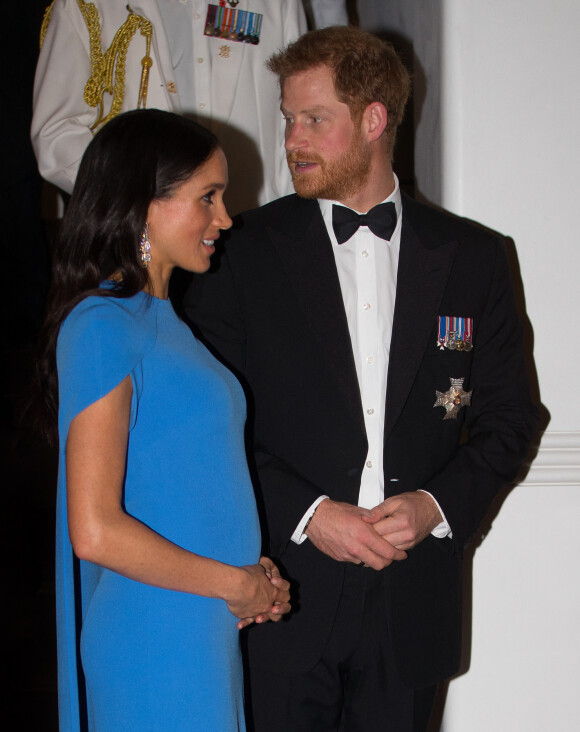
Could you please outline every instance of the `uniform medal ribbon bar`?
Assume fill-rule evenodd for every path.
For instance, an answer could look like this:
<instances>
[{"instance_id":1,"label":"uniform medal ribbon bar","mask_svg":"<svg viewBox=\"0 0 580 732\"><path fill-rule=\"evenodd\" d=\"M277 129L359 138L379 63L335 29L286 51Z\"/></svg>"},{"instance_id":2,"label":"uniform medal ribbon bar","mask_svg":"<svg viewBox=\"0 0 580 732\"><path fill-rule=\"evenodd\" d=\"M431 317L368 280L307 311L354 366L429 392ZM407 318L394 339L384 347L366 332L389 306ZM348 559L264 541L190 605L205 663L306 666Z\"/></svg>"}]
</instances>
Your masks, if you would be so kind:
<instances>
[{"instance_id":1,"label":"uniform medal ribbon bar","mask_svg":"<svg viewBox=\"0 0 580 732\"><path fill-rule=\"evenodd\" d=\"M204 35L217 38L225 39L236 42L242 42L254 45L259 45L263 18L263 14L239 9L232 2L228 8L223 4L218 5L211 3L208 5Z\"/></svg>"},{"instance_id":2,"label":"uniform medal ribbon bar","mask_svg":"<svg viewBox=\"0 0 580 732\"><path fill-rule=\"evenodd\" d=\"M442 351L446 348L450 350L465 351L471 351L473 347L473 318L456 316L438 316L438 330L437 345Z\"/></svg>"}]
</instances>

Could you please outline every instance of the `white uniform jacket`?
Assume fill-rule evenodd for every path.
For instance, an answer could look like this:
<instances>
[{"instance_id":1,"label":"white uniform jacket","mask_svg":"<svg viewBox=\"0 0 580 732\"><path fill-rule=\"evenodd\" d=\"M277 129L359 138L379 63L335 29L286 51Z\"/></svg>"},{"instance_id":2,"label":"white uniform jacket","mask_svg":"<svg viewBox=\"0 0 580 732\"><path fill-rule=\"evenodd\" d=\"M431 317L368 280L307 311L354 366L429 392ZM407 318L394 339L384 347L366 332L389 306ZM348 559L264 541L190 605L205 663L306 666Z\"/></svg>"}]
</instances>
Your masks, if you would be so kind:
<instances>
[{"instance_id":1,"label":"white uniform jacket","mask_svg":"<svg viewBox=\"0 0 580 732\"><path fill-rule=\"evenodd\" d=\"M230 173L230 186L226 198L231 214L261 204L292 191L283 148L284 131L280 111L277 79L265 68L265 60L307 30L301 0L240 0L236 8L263 14L259 44L241 43L204 35L208 2L203 0L187 0L193 37L192 70L196 100L183 100L180 96L167 35L156 0L135 0L129 4L133 12L148 19L153 27L150 73L146 106L193 115L217 134L228 158ZM97 116L97 109L88 106L83 97L85 85L91 74L89 32L76 0L55 0L37 66L34 89L32 140L42 177L67 192L72 191L80 159L93 134L90 129ZM137 31L130 43L126 59L125 90L122 111L137 108L143 61L146 50L145 39ZM129 12L125 0L92 0L98 11L101 24L102 52L109 47L117 31L126 20ZM167 3L187 4L177 0L162 0ZM110 95L105 94L105 104L110 104Z\"/></svg>"}]
</instances>

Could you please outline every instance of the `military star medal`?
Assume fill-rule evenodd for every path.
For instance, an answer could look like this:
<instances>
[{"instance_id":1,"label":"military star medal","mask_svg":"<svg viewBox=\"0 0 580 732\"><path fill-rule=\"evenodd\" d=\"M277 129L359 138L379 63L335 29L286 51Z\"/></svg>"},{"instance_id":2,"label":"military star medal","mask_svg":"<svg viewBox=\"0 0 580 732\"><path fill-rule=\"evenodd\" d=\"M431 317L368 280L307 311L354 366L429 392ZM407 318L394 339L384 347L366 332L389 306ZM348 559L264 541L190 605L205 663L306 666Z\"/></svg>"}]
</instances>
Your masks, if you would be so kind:
<instances>
[{"instance_id":1,"label":"military star medal","mask_svg":"<svg viewBox=\"0 0 580 732\"><path fill-rule=\"evenodd\" d=\"M456 419L461 406L471 405L471 399L472 391L466 392L463 389L464 378L455 379L450 377L451 386L447 392L436 391L437 400L432 407L444 406L446 413L443 419Z\"/></svg>"}]
</instances>

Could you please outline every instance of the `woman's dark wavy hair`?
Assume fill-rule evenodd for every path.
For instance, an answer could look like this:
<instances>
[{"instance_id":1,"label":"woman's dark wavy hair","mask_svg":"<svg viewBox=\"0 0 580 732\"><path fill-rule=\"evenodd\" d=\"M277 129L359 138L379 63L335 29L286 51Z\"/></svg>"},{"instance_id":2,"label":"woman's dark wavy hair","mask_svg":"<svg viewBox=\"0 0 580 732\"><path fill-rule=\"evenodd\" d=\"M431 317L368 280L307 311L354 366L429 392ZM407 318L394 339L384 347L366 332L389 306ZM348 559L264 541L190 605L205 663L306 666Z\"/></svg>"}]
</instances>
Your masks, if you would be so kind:
<instances>
[{"instance_id":1,"label":"woman's dark wavy hair","mask_svg":"<svg viewBox=\"0 0 580 732\"><path fill-rule=\"evenodd\" d=\"M150 204L153 200L167 198L203 164L219 146L217 138L205 128L189 119L164 111L152 109L130 111L116 117L97 133L83 155L74 188L53 253L53 273L45 323L39 342L39 357L37 361L37 425L50 442L55 437L58 406L58 385L56 369L56 347L59 330L65 318L80 301L90 295L123 298L131 297L146 287L149 281L147 270L141 266L138 247ZM119 281L113 289L102 289L98 285L115 273Z\"/></svg>"}]
</instances>

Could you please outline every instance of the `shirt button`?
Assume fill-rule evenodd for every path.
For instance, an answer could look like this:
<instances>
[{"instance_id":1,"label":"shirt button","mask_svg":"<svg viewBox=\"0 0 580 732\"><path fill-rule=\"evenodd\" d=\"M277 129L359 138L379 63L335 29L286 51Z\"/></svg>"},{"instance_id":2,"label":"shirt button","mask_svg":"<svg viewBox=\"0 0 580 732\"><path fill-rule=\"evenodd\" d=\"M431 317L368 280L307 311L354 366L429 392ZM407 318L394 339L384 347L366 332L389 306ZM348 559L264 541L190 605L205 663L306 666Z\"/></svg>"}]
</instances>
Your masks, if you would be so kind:
<instances>
[{"instance_id":1,"label":"shirt button","mask_svg":"<svg viewBox=\"0 0 580 732\"><path fill-rule=\"evenodd\" d=\"M202 64L204 61L203 57L198 57L197 59L197 63Z\"/></svg>"},{"instance_id":2,"label":"shirt button","mask_svg":"<svg viewBox=\"0 0 580 732\"><path fill-rule=\"evenodd\" d=\"M372 465L372 460L371 462L370 460L366 462L366 467L368 468L372 468L373 464Z\"/></svg>"},{"instance_id":3,"label":"shirt button","mask_svg":"<svg viewBox=\"0 0 580 732\"><path fill-rule=\"evenodd\" d=\"M374 409L370 408L367 410L367 414L369 415L373 415L374 413Z\"/></svg>"},{"instance_id":4,"label":"shirt button","mask_svg":"<svg viewBox=\"0 0 580 732\"><path fill-rule=\"evenodd\" d=\"M196 13L195 12L194 17L195 20L199 20L201 18L201 14L200 13ZM183 0L182 1L183 3Z\"/></svg>"},{"instance_id":5,"label":"shirt button","mask_svg":"<svg viewBox=\"0 0 580 732\"><path fill-rule=\"evenodd\" d=\"M367 250L363 250L362 252L362 256L365 258L367 258L369 255Z\"/></svg>"},{"instance_id":6,"label":"shirt button","mask_svg":"<svg viewBox=\"0 0 580 732\"><path fill-rule=\"evenodd\" d=\"M199 107L201 109L205 109L206 105L206 103L204 102L200 102Z\"/></svg>"},{"instance_id":7,"label":"shirt button","mask_svg":"<svg viewBox=\"0 0 580 732\"><path fill-rule=\"evenodd\" d=\"M371 366L374 362L374 357L370 356L367 356L366 360L367 364L371 364Z\"/></svg>"},{"instance_id":8,"label":"shirt button","mask_svg":"<svg viewBox=\"0 0 580 732\"><path fill-rule=\"evenodd\" d=\"M364 303L363 308L365 311L370 309L371 307L370 303L366 302L368 303Z\"/></svg>"}]
</instances>

